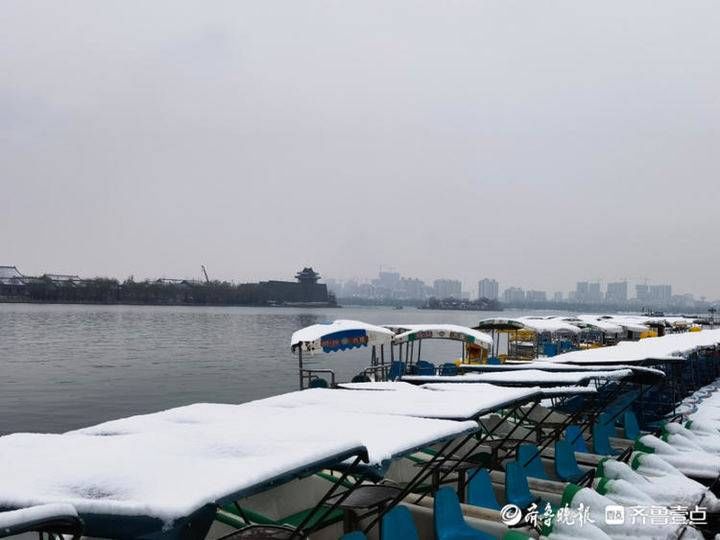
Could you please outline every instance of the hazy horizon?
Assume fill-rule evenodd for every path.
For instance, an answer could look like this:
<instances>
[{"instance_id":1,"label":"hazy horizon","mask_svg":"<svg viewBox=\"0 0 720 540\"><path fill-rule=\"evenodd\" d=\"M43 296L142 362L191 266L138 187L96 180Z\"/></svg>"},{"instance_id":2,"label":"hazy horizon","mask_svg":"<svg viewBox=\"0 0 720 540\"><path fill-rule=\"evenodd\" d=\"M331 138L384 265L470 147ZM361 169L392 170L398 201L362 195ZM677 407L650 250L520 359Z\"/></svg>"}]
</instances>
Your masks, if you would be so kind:
<instances>
[{"instance_id":1,"label":"hazy horizon","mask_svg":"<svg viewBox=\"0 0 720 540\"><path fill-rule=\"evenodd\" d=\"M445 276L475 287L480 278L492 277L505 286L568 292L577 281L644 281L673 284L673 292L720 299L720 253L712 236L720 227L720 34L720 4L706 0L683 4L665 0L603 3L490 1L333 3L324 1L288 2L72 2L9 0L3 3L0 64L0 205L0 265L17 265L24 274L59 273L125 278L198 277L203 263L213 279L240 281L290 279L302 266L312 266L326 278L374 277L381 265L428 282Z\"/></svg>"}]
</instances>

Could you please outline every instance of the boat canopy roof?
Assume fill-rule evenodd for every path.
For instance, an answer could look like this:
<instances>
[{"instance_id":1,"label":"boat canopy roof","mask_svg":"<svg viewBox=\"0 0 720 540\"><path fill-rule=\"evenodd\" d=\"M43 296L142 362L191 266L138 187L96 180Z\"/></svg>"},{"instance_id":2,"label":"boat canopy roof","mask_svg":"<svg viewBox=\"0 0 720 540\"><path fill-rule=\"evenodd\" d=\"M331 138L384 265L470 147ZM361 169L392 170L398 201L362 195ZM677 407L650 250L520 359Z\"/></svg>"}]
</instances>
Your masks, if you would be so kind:
<instances>
[{"instance_id":1,"label":"boat canopy roof","mask_svg":"<svg viewBox=\"0 0 720 540\"><path fill-rule=\"evenodd\" d=\"M393 382L379 382L345 383L338 386L352 390L381 391L424 391L422 390L464 391L485 392L488 385L473 383L432 383L417 385L401 381L395 381ZM589 386L573 386L539 387L531 383L527 388L537 391L544 397L551 397L584 394L592 394L597 392L596 388Z\"/></svg>"},{"instance_id":2,"label":"boat canopy roof","mask_svg":"<svg viewBox=\"0 0 720 540\"><path fill-rule=\"evenodd\" d=\"M538 333L565 334L579 334L582 330L577 326L558 318L530 317L521 317L519 318L492 318L481 320L475 328L479 330L500 330L500 331L528 329Z\"/></svg>"},{"instance_id":3,"label":"boat canopy roof","mask_svg":"<svg viewBox=\"0 0 720 540\"><path fill-rule=\"evenodd\" d=\"M367 346L390 344L394 335L392 331L384 327L353 320L337 320L332 322L316 324L301 329L293 333L291 340L291 349L294 353L298 350L310 352L320 351L327 352L332 352Z\"/></svg>"},{"instance_id":4,"label":"boat canopy roof","mask_svg":"<svg viewBox=\"0 0 720 540\"><path fill-rule=\"evenodd\" d=\"M463 375L449 376L427 375L409 375L402 378L402 382L426 383L487 383L505 386L556 386L585 384L593 380L618 380L632 376L632 370L583 371L563 372L552 372L533 369L506 371L487 373L471 373Z\"/></svg>"},{"instance_id":5,"label":"boat canopy roof","mask_svg":"<svg viewBox=\"0 0 720 540\"><path fill-rule=\"evenodd\" d=\"M538 333L543 333L545 332L553 334L559 333L572 334L579 334L582 330L577 326L558 318L528 317L522 317L517 320L522 322L526 328L533 330Z\"/></svg>"},{"instance_id":6,"label":"boat canopy roof","mask_svg":"<svg viewBox=\"0 0 720 540\"><path fill-rule=\"evenodd\" d=\"M603 334L615 336L623 334L626 330L620 325L608 320L600 319L595 316L589 315L579 315L576 319L579 325L583 325L590 328L601 331Z\"/></svg>"},{"instance_id":7,"label":"boat canopy roof","mask_svg":"<svg viewBox=\"0 0 720 540\"><path fill-rule=\"evenodd\" d=\"M289 393L265 399L262 403L275 407L317 407L328 408L332 410L370 414L380 414L429 419L465 420L474 419L484 414L538 397L541 393L538 387L511 389L485 384L485 392L480 399L463 395L438 395L423 389L404 384L392 389L389 382L384 388L391 391L378 391L374 388L365 389L356 385L353 390L341 389L311 389Z\"/></svg>"},{"instance_id":8,"label":"boat canopy roof","mask_svg":"<svg viewBox=\"0 0 720 540\"><path fill-rule=\"evenodd\" d=\"M544 398L557 397L562 397L576 395L584 395L597 393L596 387L588 386L575 386L572 385L568 386L540 387L540 389ZM482 393L483 384L471 383L427 383L421 387L429 390L450 392L472 392L476 394Z\"/></svg>"},{"instance_id":9,"label":"boat canopy roof","mask_svg":"<svg viewBox=\"0 0 720 540\"><path fill-rule=\"evenodd\" d=\"M9 529L16 527L20 527L29 523L38 523L52 519L72 517L78 518L77 510L71 505L66 503L57 503L53 504L46 504L28 507L17 510L0 512L0 530L7 534Z\"/></svg>"},{"instance_id":10,"label":"boat canopy roof","mask_svg":"<svg viewBox=\"0 0 720 540\"><path fill-rule=\"evenodd\" d=\"M253 493L282 479L288 479L367 452L356 432L336 430L323 436L322 430L308 429L308 422L295 411L278 411L274 414L249 406L199 404L148 415L131 417L64 434L17 433L0 437L0 477L0 507L15 508L51 503L67 503L73 505L81 515L139 517L156 521L156 528L172 527L173 523L200 510L208 503L230 501ZM93 537L102 531L88 530Z\"/></svg>"},{"instance_id":11,"label":"boat canopy roof","mask_svg":"<svg viewBox=\"0 0 720 540\"><path fill-rule=\"evenodd\" d=\"M407 325L387 325L386 328L390 329L397 333L393 340L397 344L409 342L424 339L442 339L460 341L467 343L471 343L488 348L491 347L493 342L491 336L483 332L468 327L451 324L411 324Z\"/></svg>"},{"instance_id":12,"label":"boat canopy roof","mask_svg":"<svg viewBox=\"0 0 720 540\"><path fill-rule=\"evenodd\" d=\"M85 532L93 536L111 536L121 519L123 530L168 531L185 523L212 504L222 504L262 491L280 483L362 456L373 466L382 467L391 458L427 445L475 431L477 422L421 418L392 414L358 412L329 405L316 407L288 397L281 407L262 400L239 405L215 404L197 404L152 414L130 417L63 434L43 434L21 433L0 437L0 476L0 506L11 509L50 503L72 504L91 527ZM357 393L366 402L386 392ZM339 394L356 394L345 390L335 390Z\"/></svg>"},{"instance_id":13,"label":"boat canopy roof","mask_svg":"<svg viewBox=\"0 0 720 540\"><path fill-rule=\"evenodd\" d=\"M664 377L665 373L661 370L644 366L625 364L578 364L562 363L546 361L534 361L530 362L524 362L512 363L508 362L501 364L460 364L458 367L465 372L492 372L513 371L535 369L550 372L564 372L603 371L624 369L628 369L638 374L644 374Z\"/></svg>"},{"instance_id":14,"label":"boat canopy roof","mask_svg":"<svg viewBox=\"0 0 720 540\"><path fill-rule=\"evenodd\" d=\"M548 362L557 363L586 364L631 364L654 360L659 361L683 360L691 353L701 349L720 345L720 329L664 335L660 337L653 337L630 342L625 341L613 346L566 353L547 359Z\"/></svg>"},{"instance_id":15,"label":"boat canopy roof","mask_svg":"<svg viewBox=\"0 0 720 540\"><path fill-rule=\"evenodd\" d=\"M619 325L624 329L630 331L640 333L648 331L650 327L647 319L631 316L612 315L614 316L601 316L596 318L597 321Z\"/></svg>"},{"instance_id":16,"label":"boat canopy roof","mask_svg":"<svg viewBox=\"0 0 720 540\"><path fill-rule=\"evenodd\" d=\"M476 327L473 327L478 330L497 330L501 331L514 330L520 330L525 328L524 324L517 319L505 318L488 318L480 321Z\"/></svg>"}]
</instances>

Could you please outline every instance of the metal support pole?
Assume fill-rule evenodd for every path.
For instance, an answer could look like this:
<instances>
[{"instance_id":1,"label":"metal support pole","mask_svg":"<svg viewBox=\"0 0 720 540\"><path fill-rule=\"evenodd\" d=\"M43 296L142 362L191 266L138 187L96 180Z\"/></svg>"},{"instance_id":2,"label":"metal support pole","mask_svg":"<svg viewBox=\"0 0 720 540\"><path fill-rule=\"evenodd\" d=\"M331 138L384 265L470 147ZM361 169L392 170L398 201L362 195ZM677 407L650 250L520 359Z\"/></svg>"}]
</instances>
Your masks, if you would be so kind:
<instances>
[{"instance_id":1,"label":"metal support pole","mask_svg":"<svg viewBox=\"0 0 720 540\"><path fill-rule=\"evenodd\" d=\"M303 371L302 348L302 344L300 344L298 350L299 375L299 385L300 391L304 389Z\"/></svg>"}]
</instances>

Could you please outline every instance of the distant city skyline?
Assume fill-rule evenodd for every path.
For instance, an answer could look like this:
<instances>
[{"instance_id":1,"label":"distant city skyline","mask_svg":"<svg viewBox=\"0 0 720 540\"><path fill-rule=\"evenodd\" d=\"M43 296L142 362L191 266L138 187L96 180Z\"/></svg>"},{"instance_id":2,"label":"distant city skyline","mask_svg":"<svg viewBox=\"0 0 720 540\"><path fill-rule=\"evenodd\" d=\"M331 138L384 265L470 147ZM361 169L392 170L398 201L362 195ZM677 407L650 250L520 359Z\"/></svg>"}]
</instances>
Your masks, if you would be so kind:
<instances>
[{"instance_id":1,"label":"distant city skyline","mask_svg":"<svg viewBox=\"0 0 720 540\"><path fill-rule=\"evenodd\" d=\"M674 291L672 283L651 283L644 279L640 283L629 280L604 282L598 281L577 281L570 290L560 291L549 289L526 288L521 285L504 284L501 279L494 277L482 277L473 284L449 277L438 277L428 284L423 279L406 277L394 269L390 271L380 271L377 278L337 279L329 276L325 281L338 296L370 298L425 299L432 297L441 298L475 299L480 298L499 299L505 303L535 303L560 302L593 305L627 305L635 308L661 306L692 307L698 302L717 303L720 299L678 291Z\"/></svg>"},{"instance_id":2,"label":"distant city skyline","mask_svg":"<svg viewBox=\"0 0 720 540\"><path fill-rule=\"evenodd\" d=\"M428 281L415 277L404 276L393 267L379 271L376 277L359 277L343 279L325 275L318 266L321 282L328 284L328 288L342 297L343 290L337 287L348 282L353 290L346 296L379 297L389 291L395 291L397 298L419 300L435 297L439 298L476 299L480 297L514 303L572 302L582 304L625 304L653 306L662 305L690 306L697 301L720 303L720 298L677 290L670 283L652 283L646 277L639 281L628 280L620 281L576 281L574 287L561 290L525 287L521 284L505 284L500 278L483 276L476 281L465 281L451 277L438 277ZM189 279L204 281L201 267L196 274L189 276L176 275L164 273L148 276L131 276L137 279ZM130 276L116 276L81 275L77 272L66 274L51 272L30 273L24 270L25 275L68 275L85 278L96 277L108 277L123 280ZM294 272L282 272L267 276L260 276L257 281L268 279L290 279ZM223 279L212 274L211 278L237 283L248 282L241 279ZM483 287L489 293L485 296L479 294ZM9 264L23 269L22 265Z\"/></svg>"}]
</instances>

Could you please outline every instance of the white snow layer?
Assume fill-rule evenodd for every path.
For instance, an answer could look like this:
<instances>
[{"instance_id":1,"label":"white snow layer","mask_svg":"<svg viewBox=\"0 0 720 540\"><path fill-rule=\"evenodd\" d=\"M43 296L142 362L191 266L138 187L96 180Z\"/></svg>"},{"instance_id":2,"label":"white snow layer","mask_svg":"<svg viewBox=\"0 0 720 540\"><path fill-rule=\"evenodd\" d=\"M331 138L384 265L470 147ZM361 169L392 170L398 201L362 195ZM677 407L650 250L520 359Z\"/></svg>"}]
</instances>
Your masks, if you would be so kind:
<instances>
[{"instance_id":1,"label":"white snow layer","mask_svg":"<svg viewBox=\"0 0 720 540\"><path fill-rule=\"evenodd\" d=\"M667 359L679 359L696 350L720 344L720 329L672 334L660 337L648 338L637 341L624 341L614 346L564 353L547 360L553 362L586 364L617 363L625 363L630 364L648 359L660 360Z\"/></svg>"},{"instance_id":2,"label":"white snow layer","mask_svg":"<svg viewBox=\"0 0 720 540\"><path fill-rule=\"evenodd\" d=\"M117 420L65 434L38 434L20 433L0 437L0 506L20 507L59 502L71 504L81 513L154 516L168 523L191 513L206 504L264 483L269 480L364 445L376 464L395 455L446 437L456 436L477 427L476 422L458 422L375 414L353 414L326 407L284 408L261 406L255 402L242 405L197 404L156 413ZM338 394L355 392L337 390Z\"/></svg>"},{"instance_id":3,"label":"white snow layer","mask_svg":"<svg viewBox=\"0 0 720 540\"><path fill-rule=\"evenodd\" d=\"M488 373L471 373L453 376L426 375L411 375L402 377L402 381L428 382L467 383L484 382L489 383L522 384L532 385L537 384L577 384L593 380L608 379L616 380L632 376L632 371L627 369L602 371L581 371L559 372L544 371L535 369L520 370L504 371Z\"/></svg>"},{"instance_id":4,"label":"white snow layer","mask_svg":"<svg viewBox=\"0 0 720 540\"><path fill-rule=\"evenodd\" d=\"M58 516L73 516L77 517L77 511L71 504L55 503L28 507L17 510L4 512L0 512L0 532L12 527L16 527L24 524L30 522L43 520Z\"/></svg>"},{"instance_id":5,"label":"white snow layer","mask_svg":"<svg viewBox=\"0 0 720 540\"><path fill-rule=\"evenodd\" d=\"M313 389L288 393L253 402L267 406L289 408L320 406L337 411L408 416L426 418L455 419L469 419L520 400L525 400L542 395L538 387L524 388L508 388L485 384L481 386L481 395L471 395L460 392L439 393L424 389L417 391L380 391Z\"/></svg>"}]
</instances>

